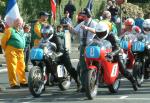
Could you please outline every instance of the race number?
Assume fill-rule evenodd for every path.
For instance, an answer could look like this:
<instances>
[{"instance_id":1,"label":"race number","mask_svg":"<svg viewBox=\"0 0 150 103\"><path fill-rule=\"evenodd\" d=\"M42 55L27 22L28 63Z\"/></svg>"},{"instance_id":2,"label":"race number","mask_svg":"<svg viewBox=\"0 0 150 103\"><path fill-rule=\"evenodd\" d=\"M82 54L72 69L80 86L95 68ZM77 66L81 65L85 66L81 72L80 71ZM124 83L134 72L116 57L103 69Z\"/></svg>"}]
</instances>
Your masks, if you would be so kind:
<instances>
[{"instance_id":1,"label":"race number","mask_svg":"<svg viewBox=\"0 0 150 103\"><path fill-rule=\"evenodd\" d=\"M111 74L111 77L115 77L117 73L118 65L119 64L115 64L113 67Z\"/></svg>"},{"instance_id":2,"label":"race number","mask_svg":"<svg viewBox=\"0 0 150 103\"><path fill-rule=\"evenodd\" d=\"M94 57L94 48L90 48L90 56L93 57Z\"/></svg>"}]
</instances>

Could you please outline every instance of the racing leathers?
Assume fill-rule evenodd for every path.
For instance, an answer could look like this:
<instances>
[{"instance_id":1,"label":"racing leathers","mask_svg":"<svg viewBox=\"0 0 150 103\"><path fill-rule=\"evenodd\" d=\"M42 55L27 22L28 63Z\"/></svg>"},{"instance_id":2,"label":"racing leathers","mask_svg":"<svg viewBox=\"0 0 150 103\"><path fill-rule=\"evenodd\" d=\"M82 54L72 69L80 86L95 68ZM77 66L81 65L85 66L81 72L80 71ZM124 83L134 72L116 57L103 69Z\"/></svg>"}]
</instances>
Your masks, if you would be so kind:
<instances>
[{"instance_id":1,"label":"racing leathers","mask_svg":"<svg viewBox=\"0 0 150 103\"><path fill-rule=\"evenodd\" d=\"M63 54L60 58L61 61L64 65L71 76L72 78L73 76L73 78L77 84L77 91L79 91L80 87L80 83L79 76L77 72L73 66L72 65L69 54L68 50L62 45L61 46L61 51ZM55 36L57 36L55 33L51 40L51 42L55 42L56 40L60 40L55 38L59 38Z\"/></svg>"}]
</instances>

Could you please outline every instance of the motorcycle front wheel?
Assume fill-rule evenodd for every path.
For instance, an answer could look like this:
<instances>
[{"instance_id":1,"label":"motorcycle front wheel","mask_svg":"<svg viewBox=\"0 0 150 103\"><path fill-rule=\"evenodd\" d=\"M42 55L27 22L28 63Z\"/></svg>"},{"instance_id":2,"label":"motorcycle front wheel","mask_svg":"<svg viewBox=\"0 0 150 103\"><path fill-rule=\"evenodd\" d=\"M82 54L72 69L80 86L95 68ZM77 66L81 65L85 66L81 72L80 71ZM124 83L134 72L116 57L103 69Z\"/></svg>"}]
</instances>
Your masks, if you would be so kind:
<instances>
[{"instance_id":1,"label":"motorcycle front wheel","mask_svg":"<svg viewBox=\"0 0 150 103\"><path fill-rule=\"evenodd\" d=\"M34 68L33 66L29 72L28 80L29 90L34 97L39 97L45 88L45 86L43 80L43 76L39 66L34 66Z\"/></svg>"},{"instance_id":2,"label":"motorcycle front wheel","mask_svg":"<svg viewBox=\"0 0 150 103\"><path fill-rule=\"evenodd\" d=\"M85 83L85 90L87 91L85 91L87 99L88 98L89 99L93 99L97 94L97 72L95 68L91 69L90 69L87 71Z\"/></svg>"},{"instance_id":3,"label":"motorcycle front wheel","mask_svg":"<svg viewBox=\"0 0 150 103\"><path fill-rule=\"evenodd\" d=\"M144 74L142 66L143 65L142 62L135 62L133 70L133 75L136 80L139 87L141 87L142 84L144 80Z\"/></svg>"}]
</instances>

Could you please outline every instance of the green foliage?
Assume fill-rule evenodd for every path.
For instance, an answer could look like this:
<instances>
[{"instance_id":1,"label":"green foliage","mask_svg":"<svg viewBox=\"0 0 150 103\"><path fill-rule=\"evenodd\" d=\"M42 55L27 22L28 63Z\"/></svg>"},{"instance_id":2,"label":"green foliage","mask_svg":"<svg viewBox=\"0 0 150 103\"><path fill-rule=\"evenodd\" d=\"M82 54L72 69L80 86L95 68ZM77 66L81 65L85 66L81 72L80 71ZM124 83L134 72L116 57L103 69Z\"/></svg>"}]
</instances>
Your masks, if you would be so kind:
<instances>
[{"instance_id":1,"label":"green foliage","mask_svg":"<svg viewBox=\"0 0 150 103\"><path fill-rule=\"evenodd\" d=\"M23 19L27 22L31 20L37 19L38 15L39 12L43 10L49 12L49 13L51 12L50 8L50 4L49 1L51 0L17 0L20 12L23 17ZM146 18L149 13L150 15L150 3L136 3L140 0L128 0L128 2L132 2L137 5L140 6L138 7L136 5L136 7L131 4L129 6L125 7L123 6L123 14L124 16L128 16L132 17L136 15L136 12L141 12L142 10ZM93 14L97 20L104 9L107 0L94 0L92 15ZM78 10L74 13L76 14L87 5L88 0L73 0L75 5L77 9ZM60 23L59 22L60 16L63 17L63 10L65 6L68 2L68 0L61 0L60 11L60 15L59 12L59 6L57 6L57 20L56 24ZM6 4L8 0L0 0L0 16L1 14L4 18L6 8ZM76 15L74 15L74 17L73 21L75 22L76 18ZM150 0L142 0L145 2L145 1L149 1L150 2ZM124 7L125 8L127 9L125 11ZM129 11L128 13L126 12ZM130 12L131 11L133 12Z\"/></svg>"},{"instance_id":2,"label":"green foliage","mask_svg":"<svg viewBox=\"0 0 150 103\"><path fill-rule=\"evenodd\" d=\"M147 18L150 13L150 3L140 3L136 4L140 6L141 8L142 6L143 14L144 12L144 17Z\"/></svg>"},{"instance_id":3,"label":"green foliage","mask_svg":"<svg viewBox=\"0 0 150 103\"><path fill-rule=\"evenodd\" d=\"M21 15L22 15L25 21L30 21L34 19L37 19L38 13L41 11L46 11L50 13L50 5L49 0L18 0L18 3Z\"/></svg>"},{"instance_id":4,"label":"green foliage","mask_svg":"<svg viewBox=\"0 0 150 103\"><path fill-rule=\"evenodd\" d=\"M94 0L92 12L92 14L94 17L99 19L100 14L103 9L104 11L104 7L107 0ZM84 8L85 8L88 2L88 0L73 0L73 4L74 3L77 10L76 10L75 14L79 14L77 13L82 10ZM65 6L68 2L70 0L62 0L61 3L60 8L60 12L62 18L63 16L63 11ZM58 9L57 14L57 25L59 22L59 7L57 7L57 11ZM76 15L74 15L73 23L74 22L75 24L76 19Z\"/></svg>"},{"instance_id":5,"label":"green foliage","mask_svg":"<svg viewBox=\"0 0 150 103\"><path fill-rule=\"evenodd\" d=\"M0 15L4 16L5 14L5 12L6 0L0 0Z\"/></svg>"},{"instance_id":6,"label":"green foliage","mask_svg":"<svg viewBox=\"0 0 150 103\"><path fill-rule=\"evenodd\" d=\"M17 0L17 1L21 15L26 22L27 22L31 20L37 19L38 15L39 12L43 10L49 12L49 13L51 12L50 7L50 0ZM94 18L98 18L100 14L103 9L104 5L105 7L106 0L94 0L93 9L92 13L94 13L92 14L97 16ZM65 16L63 14L63 10L65 6L68 2L70 0L61 0L61 3L60 8L59 10L59 6L57 6L57 20L56 24L57 24L59 23L60 15L61 17ZM86 7L88 0L73 0L77 10L75 13L76 14L82 9L85 7ZM6 5L8 0L0 0L0 15L1 13L4 17L5 13ZM76 15L74 15L74 17L73 21L75 22ZM60 12L58 11L60 10Z\"/></svg>"},{"instance_id":7,"label":"green foliage","mask_svg":"<svg viewBox=\"0 0 150 103\"><path fill-rule=\"evenodd\" d=\"M150 2L150 0L128 0L128 2L133 3L146 3Z\"/></svg>"},{"instance_id":8,"label":"green foliage","mask_svg":"<svg viewBox=\"0 0 150 103\"><path fill-rule=\"evenodd\" d=\"M136 18L137 14L139 13L143 13L142 8L137 5L136 5L129 3L124 3L122 6L122 16L125 17L129 17Z\"/></svg>"}]
</instances>

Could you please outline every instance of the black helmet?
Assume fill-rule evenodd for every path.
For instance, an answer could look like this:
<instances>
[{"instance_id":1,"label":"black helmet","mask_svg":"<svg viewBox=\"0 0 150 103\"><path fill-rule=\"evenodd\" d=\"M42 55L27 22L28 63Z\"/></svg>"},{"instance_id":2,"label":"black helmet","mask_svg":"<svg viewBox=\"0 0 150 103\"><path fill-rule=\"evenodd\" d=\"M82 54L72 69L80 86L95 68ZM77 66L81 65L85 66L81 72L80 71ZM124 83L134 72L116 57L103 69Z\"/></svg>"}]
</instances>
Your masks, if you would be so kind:
<instances>
[{"instance_id":1,"label":"black helmet","mask_svg":"<svg viewBox=\"0 0 150 103\"><path fill-rule=\"evenodd\" d=\"M39 17L44 16L49 16L50 14L44 11L42 11L39 13Z\"/></svg>"},{"instance_id":2,"label":"black helmet","mask_svg":"<svg viewBox=\"0 0 150 103\"><path fill-rule=\"evenodd\" d=\"M91 13L90 9L86 8L84 8L82 12L83 12L83 14L87 15L88 19L89 18L91 17Z\"/></svg>"}]
</instances>

